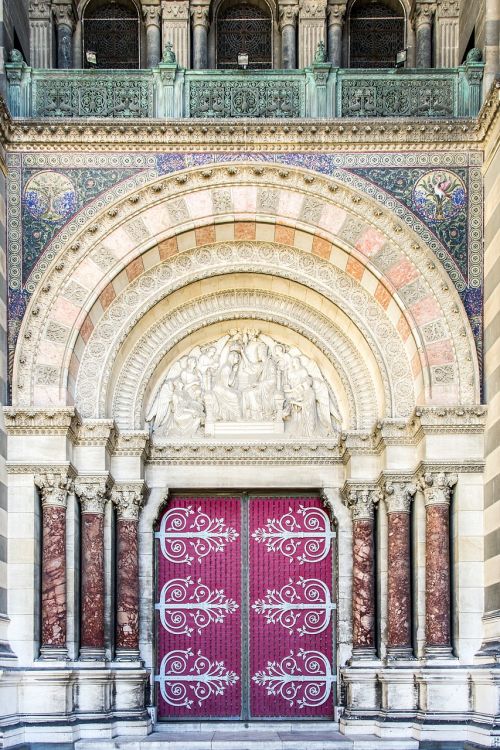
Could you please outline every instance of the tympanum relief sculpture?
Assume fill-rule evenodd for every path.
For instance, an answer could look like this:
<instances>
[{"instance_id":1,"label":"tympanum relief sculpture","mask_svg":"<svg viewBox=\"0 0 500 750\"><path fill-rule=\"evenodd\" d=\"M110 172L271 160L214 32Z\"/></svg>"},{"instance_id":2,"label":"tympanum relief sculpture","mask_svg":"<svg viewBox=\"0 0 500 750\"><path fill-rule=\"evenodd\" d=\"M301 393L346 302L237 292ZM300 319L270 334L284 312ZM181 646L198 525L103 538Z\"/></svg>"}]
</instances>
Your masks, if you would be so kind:
<instances>
[{"instance_id":1,"label":"tympanum relief sculpture","mask_svg":"<svg viewBox=\"0 0 500 750\"><path fill-rule=\"evenodd\" d=\"M221 437L225 435L286 435L292 437L333 437L340 431L340 420L334 394L317 364L295 347L283 344L257 330L230 329L228 333L212 343L194 348L171 365L146 414L146 421L155 440L204 436Z\"/></svg>"}]
</instances>

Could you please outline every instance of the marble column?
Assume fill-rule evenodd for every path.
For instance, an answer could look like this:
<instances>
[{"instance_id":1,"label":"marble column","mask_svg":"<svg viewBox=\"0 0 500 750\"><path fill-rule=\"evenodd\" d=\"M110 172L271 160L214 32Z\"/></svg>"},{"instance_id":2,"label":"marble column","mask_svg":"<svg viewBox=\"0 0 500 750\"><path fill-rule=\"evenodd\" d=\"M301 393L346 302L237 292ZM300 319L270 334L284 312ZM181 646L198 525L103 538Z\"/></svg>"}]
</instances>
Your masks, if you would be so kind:
<instances>
[{"instance_id":1,"label":"marble column","mask_svg":"<svg viewBox=\"0 0 500 750\"><path fill-rule=\"evenodd\" d=\"M353 649L352 662L376 658L375 614L376 610L375 599L375 550L374 527L374 507L378 500L378 491L374 489L356 489L348 490L347 505L351 508L353 521L353 570L352 601Z\"/></svg>"},{"instance_id":2,"label":"marble column","mask_svg":"<svg viewBox=\"0 0 500 750\"><path fill-rule=\"evenodd\" d=\"M279 21L281 34L282 54L281 67L284 69L296 69L297 65L296 42L296 24L298 12L298 5L294 4L290 5L280 5L279 10Z\"/></svg>"},{"instance_id":3,"label":"marble column","mask_svg":"<svg viewBox=\"0 0 500 750\"><path fill-rule=\"evenodd\" d=\"M79 476L75 482L75 492L80 501L81 511L81 610L80 637L80 659L85 660L102 660L105 656L104 627L104 601L105 591L104 568L104 511L107 498L108 485L106 476L95 476L91 477Z\"/></svg>"},{"instance_id":4,"label":"marble column","mask_svg":"<svg viewBox=\"0 0 500 750\"><path fill-rule=\"evenodd\" d=\"M417 490L416 485L407 482L387 482L385 488L385 499L388 517L388 552L387 655L389 660L400 659L408 659L413 657L411 620L412 613L411 600L411 546L410 517L411 503Z\"/></svg>"},{"instance_id":5,"label":"marble column","mask_svg":"<svg viewBox=\"0 0 500 750\"><path fill-rule=\"evenodd\" d=\"M73 67L73 39L74 17L71 3L66 5L54 5L54 11L57 28L57 67L60 69L69 69Z\"/></svg>"},{"instance_id":6,"label":"marble column","mask_svg":"<svg viewBox=\"0 0 500 750\"><path fill-rule=\"evenodd\" d=\"M416 68L430 68L432 65L432 30L435 5L431 4L423 4L416 7L414 14L414 18L416 33Z\"/></svg>"},{"instance_id":7,"label":"marble column","mask_svg":"<svg viewBox=\"0 0 500 750\"><path fill-rule=\"evenodd\" d=\"M327 6L328 18L328 59L334 67L341 67L342 51L342 41L343 25L346 5L342 4L333 4Z\"/></svg>"},{"instance_id":8,"label":"marble column","mask_svg":"<svg viewBox=\"0 0 500 750\"><path fill-rule=\"evenodd\" d=\"M209 7L197 5L191 7L192 30L193 48L193 68L196 70L206 70L208 66L208 47Z\"/></svg>"},{"instance_id":9,"label":"marble column","mask_svg":"<svg viewBox=\"0 0 500 750\"><path fill-rule=\"evenodd\" d=\"M143 6L143 16L146 29L146 51L147 59L146 63L148 68L156 67L160 63L162 55L161 52L161 30L160 26L161 20L161 9L159 5Z\"/></svg>"},{"instance_id":10,"label":"marble column","mask_svg":"<svg viewBox=\"0 0 500 750\"><path fill-rule=\"evenodd\" d=\"M65 470L58 473L46 473L35 476L35 483L41 494L42 516L41 623L41 636L40 659L66 659L68 655L67 646L67 602L66 579L66 511L68 494L72 489L72 481Z\"/></svg>"},{"instance_id":11,"label":"marble column","mask_svg":"<svg viewBox=\"0 0 500 750\"><path fill-rule=\"evenodd\" d=\"M445 658L451 656L451 596L450 573L450 534L449 519L452 490L457 481L457 476L453 474L427 472L419 479L419 488L424 492L426 513L426 610L425 633L425 653L427 658Z\"/></svg>"},{"instance_id":12,"label":"marble column","mask_svg":"<svg viewBox=\"0 0 500 750\"><path fill-rule=\"evenodd\" d=\"M138 523L139 513L143 500L143 482L132 482L117 485L113 488L111 497L117 511L117 551L116 568L117 572L116 651L116 659L120 661L139 660L139 567L138 544Z\"/></svg>"}]
</instances>

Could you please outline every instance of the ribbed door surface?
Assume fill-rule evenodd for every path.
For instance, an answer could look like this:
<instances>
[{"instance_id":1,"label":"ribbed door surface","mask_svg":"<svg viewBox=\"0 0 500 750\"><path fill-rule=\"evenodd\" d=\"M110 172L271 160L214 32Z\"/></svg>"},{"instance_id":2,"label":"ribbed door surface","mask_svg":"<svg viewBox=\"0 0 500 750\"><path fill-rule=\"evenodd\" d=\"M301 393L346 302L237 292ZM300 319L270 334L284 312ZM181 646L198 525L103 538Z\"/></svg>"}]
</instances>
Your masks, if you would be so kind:
<instances>
[{"instance_id":1,"label":"ribbed door surface","mask_svg":"<svg viewBox=\"0 0 500 750\"><path fill-rule=\"evenodd\" d=\"M330 520L317 496L203 496L198 497L174 496L162 516L156 534L157 562L157 668L156 672L158 719L212 718L333 718L334 692L334 613L333 538Z\"/></svg>"}]
</instances>

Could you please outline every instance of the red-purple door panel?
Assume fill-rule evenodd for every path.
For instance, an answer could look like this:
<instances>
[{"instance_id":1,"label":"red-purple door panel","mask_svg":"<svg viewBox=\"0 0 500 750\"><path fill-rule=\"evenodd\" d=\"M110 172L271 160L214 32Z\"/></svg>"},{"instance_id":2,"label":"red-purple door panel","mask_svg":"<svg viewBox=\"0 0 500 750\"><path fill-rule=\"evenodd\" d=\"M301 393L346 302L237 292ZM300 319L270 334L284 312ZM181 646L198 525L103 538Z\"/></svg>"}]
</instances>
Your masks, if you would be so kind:
<instances>
[{"instance_id":1,"label":"red-purple door panel","mask_svg":"<svg viewBox=\"0 0 500 750\"><path fill-rule=\"evenodd\" d=\"M329 519L318 497L251 498L249 505L249 617L250 713L252 717L298 717L333 718L334 673L333 668L333 584L332 533Z\"/></svg>"},{"instance_id":2,"label":"red-purple door panel","mask_svg":"<svg viewBox=\"0 0 500 750\"><path fill-rule=\"evenodd\" d=\"M241 717L241 502L238 497L173 497L160 521L156 539L158 561L156 610L157 622L157 659L158 718L220 718Z\"/></svg>"}]
</instances>

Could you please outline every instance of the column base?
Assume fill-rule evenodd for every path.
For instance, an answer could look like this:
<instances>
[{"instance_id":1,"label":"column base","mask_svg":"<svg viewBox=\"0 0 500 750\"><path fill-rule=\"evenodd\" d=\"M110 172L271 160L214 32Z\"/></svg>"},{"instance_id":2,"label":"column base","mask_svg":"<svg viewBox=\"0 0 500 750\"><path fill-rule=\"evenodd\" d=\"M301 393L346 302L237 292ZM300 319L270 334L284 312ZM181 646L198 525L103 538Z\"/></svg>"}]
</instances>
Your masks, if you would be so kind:
<instances>
[{"instance_id":1,"label":"column base","mask_svg":"<svg viewBox=\"0 0 500 750\"><path fill-rule=\"evenodd\" d=\"M400 661L414 661L415 659L414 653L412 647L408 646L393 646L391 647L387 647L387 662Z\"/></svg>"},{"instance_id":2,"label":"column base","mask_svg":"<svg viewBox=\"0 0 500 750\"><path fill-rule=\"evenodd\" d=\"M426 645L424 651L424 658L429 661L449 660L454 658L451 646Z\"/></svg>"},{"instance_id":3,"label":"column base","mask_svg":"<svg viewBox=\"0 0 500 750\"><path fill-rule=\"evenodd\" d=\"M379 660L378 659L375 647L354 647L352 653L351 659L349 661L349 665L353 665L354 663Z\"/></svg>"},{"instance_id":4,"label":"column base","mask_svg":"<svg viewBox=\"0 0 500 750\"><path fill-rule=\"evenodd\" d=\"M116 648L115 652L115 656L114 660L117 662L129 661L136 662L141 662L139 649L120 648Z\"/></svg>"},{"instance_id":5,"label":"column base","mask_svg":"<svg viewBox=\"0 0 500 750\"><path fill-rule=\"evenodd\" d=\"M81 647L79 657L80 661L99 661L101 662L105 661L105 648L85 647Z\"/></svg>"},{"instance_id":6,"label":"column base","mask_svg":"<svg viewBox=\"0 0 500 750\"><path fill-rule=\"evenodd\" d=\"M64 661L68 660L68 650L66 647L42 646L40 649L40 653L39 660L43 661L47 660L54 661Z\"/></svg>"}]
</instances>

